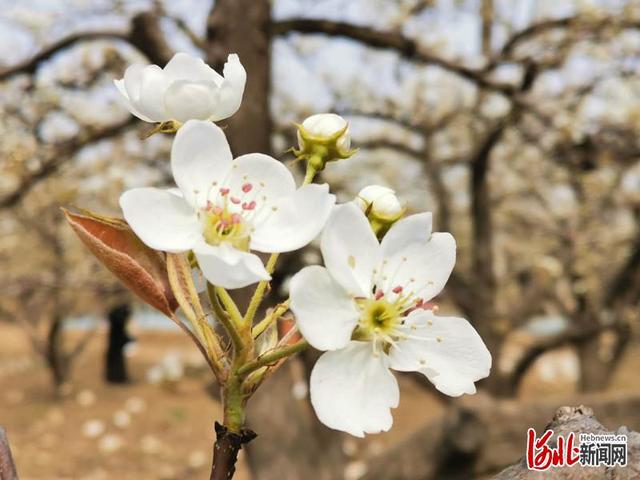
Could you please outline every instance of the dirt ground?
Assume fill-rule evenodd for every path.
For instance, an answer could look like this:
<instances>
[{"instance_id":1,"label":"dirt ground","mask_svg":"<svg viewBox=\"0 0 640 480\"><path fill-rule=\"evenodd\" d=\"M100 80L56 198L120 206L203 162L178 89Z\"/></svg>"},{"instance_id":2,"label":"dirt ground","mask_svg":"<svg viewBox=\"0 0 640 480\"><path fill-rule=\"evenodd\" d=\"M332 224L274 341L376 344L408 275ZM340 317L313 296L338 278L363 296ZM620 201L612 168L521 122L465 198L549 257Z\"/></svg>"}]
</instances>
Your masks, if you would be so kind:
<instances>
[{"instance_id":1,"label":"dirt ground","mask_svg":"<svg viewBox=\"0 0 640 480\"><path fill-rule=\"evenodd\" d=\"M199 364L196 349L179 333L155 331L134 331L137 342L128 362L133 383L125 386L106 385L102 379L105 331L98 331L85 352L75 364L71 383L60 400L54 397L47 370L34 354L24 332L17 327L0 323L0 423L7 431L21 480L106 479L138 480L155 479L170 480L208 478L213 440L213 421L221 416L220 405L208 394L209 374L194 367L187 369L187 375L175 383L150 384L146 379L149 369L160 362L169 352L182 357L186 363ZM357 476L359 456L373 455L441 413L443 408L436 396L407 379L402 379L401 406L394 413L395 424L391 432L361 440L345 436L344 448L353 454L355 460L350 467ZM241 457L237 480L250 480L250 475ZM77 333L71 331L69 337L78 337Z\"/></svg>"},{"instance_id":2,"label":"dirt ground","mask_svg":"<svg viewBox=\"0 0 640 480\"><path fill-rule=\"evenodd\" d=\"M171 480L208 478L213 440L213 422L221 417L221 408L208 391L212 380L196 350L181 333L131 329L137 341L128 361L132 383L125 386L107 385L102 379L105 332L103 327L95 333L85 352L75 364L71 382L60 399L54 396L48 371L35 355L25 333L16 326L0 323L0 424L7 429L21 480L114 480ZM381 452L388 446L441 415L444 410L442 400L429 389L422 388L407 376L400 379L402 393L400 407L394 411L394 428L387 434L369 436L364 441L344 435L343 448L352 459L346 470L346 478L356 478L365 458ZM566 395L575 390L577 367L574 353L566 347L540 358L523 381L519 395L529 398L533 396ZM640 348L633 346L628 351L613 379L610 388L620 391L638 390L637 365L640 360ZM149 371L168 357L179 357L186 368L184 376L176 382L148 383ZM241 455L237 480L252 480ZM80 332L68 332L71 341L80 336Z\"/></svg>"}]
</instances>

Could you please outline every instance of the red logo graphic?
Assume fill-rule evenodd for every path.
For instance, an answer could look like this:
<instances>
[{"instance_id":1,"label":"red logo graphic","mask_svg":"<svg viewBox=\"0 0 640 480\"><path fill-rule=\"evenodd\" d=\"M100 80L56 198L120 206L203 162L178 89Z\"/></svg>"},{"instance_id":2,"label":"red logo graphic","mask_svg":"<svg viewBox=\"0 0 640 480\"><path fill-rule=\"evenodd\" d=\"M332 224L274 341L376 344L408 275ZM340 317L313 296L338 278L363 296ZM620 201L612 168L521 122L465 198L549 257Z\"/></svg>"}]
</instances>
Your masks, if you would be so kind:
<instances>
[{"instance_id":1,"label":"red logo graphic","mask_svg":"<svg viewBox=\"0 0 640 480\"><path fill-rule=\"evenodd\" d=\"M557 441L557 446L552 448L547 443L554 432L548 429L540 438L537 438L536 432L533 428L529 428L527 434L527 466L529 470L544 471L552 467L574 466L579 460L579 448L574 446L575 442L575 434L572 432L568 434L566 441L563 436L558 436Z\"/></svg>"}]
</instances>

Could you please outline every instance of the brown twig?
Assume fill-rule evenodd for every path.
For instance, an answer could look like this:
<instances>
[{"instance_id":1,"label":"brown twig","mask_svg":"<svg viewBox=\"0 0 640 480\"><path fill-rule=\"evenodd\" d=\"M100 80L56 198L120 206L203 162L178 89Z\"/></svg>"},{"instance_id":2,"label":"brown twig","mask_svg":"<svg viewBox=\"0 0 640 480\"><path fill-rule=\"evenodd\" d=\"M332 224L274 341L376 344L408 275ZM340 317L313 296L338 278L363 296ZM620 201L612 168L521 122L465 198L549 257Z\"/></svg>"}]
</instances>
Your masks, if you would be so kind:
<instances>
[{"instance_id":1,"label":"brown twig","mask_svg":"<svg viewBox=\"0 0 640 480\"><path fill-rule=\"evenodd\" d=\"M257 434L249 429L243 429L238 433L231 431L226 427L217 422L215 423L216 441L214 446L213 465L210 480L231 480L234 474L239 452L243 445L248 443L256 438Z\"/></svg>"}]
</instances>

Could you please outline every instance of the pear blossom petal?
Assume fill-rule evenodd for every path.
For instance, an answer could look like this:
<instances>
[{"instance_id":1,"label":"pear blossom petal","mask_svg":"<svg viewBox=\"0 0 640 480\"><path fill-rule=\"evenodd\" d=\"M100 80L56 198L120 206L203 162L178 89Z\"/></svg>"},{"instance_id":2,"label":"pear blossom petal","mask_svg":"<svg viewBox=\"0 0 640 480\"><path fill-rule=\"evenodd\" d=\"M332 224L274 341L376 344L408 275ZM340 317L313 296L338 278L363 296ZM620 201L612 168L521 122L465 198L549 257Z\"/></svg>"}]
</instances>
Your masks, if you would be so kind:
<instances>
[{"instance_id":1,"label":"pear blossom petal","mask_svg":"<svg viewBox=\"0 0 640 480\"><path fill-rule=\"evenodd\" d=\"M148 246L158 250L175 253L190 250L202 237L202 228L192 207L181 198L167 191L154 188L137 188L125 192L120 198L120 205L123 211L124 217L138 237Z\"/></svg>"},{"instance_id":2,"label":"pear blossom petal","mask_svg":"<svg viewBox=\"0 0 640 480\"><path fill-rule=\"evenodd\" d=\"M174 82L168 87L164 96L164 103L166 110L168 116L180 122L185 122L191 119L206 120L210 117L217 102L218 91L216 86L211 82L180 80Z\"/></svg>"},{"instance_id":3,"label":"pear blossom petal","mask_svg":"<svg viewBox=\"0 0 640 480\"><path fill-rule=\"evenodd\" d=\"M241 196L243 202L249 202L254 199L258 205L269 204L282 197L292 196L296 189L295 181L291 173L284 164L267 155L259 153L251 153L236 158L233 162L231 171L225 185L234 194ZM244 192L242 187L250 186L250 190Z\"/></svg>"},{"instance_id":4,"label":"pear blossom petal","mask_svg":"<svg viewBox=\"0 0 640 480\"><path fill-rule=\"evenodd\" d=\"M165 67L164 71L169 81L185 80L211 82L217 87L222 83L223 79L220 75L200 58L194 57L185 53L180 52L175 54Z\"/></svg>"},{"instance_id":5,"label":"pear blossom petal","mask_svg":"<svg viewBox=\"0 0 640 480\"><path fill-rule=\"evenodd\" d=\"M171 165L174 178L188 203L197 208L202 207L206 204L211 189L217 184L222 184L231 167L232 155L226 137L221 129L210 122L195 120L190 120L179 129L173 142L171 154Z\"/></svg>"},{"instance_id":6,"label":"pear blossom petal","mask_svg":"<svg viewBox=\"0 0 640 480\"><path fill-rule=\"evenodd\" d=\"M217 286L230 289L241 288L258 282L262 280L270 280L271 278L259 257L254 254L236 249L227 243L223 243L218 246L213 246L201 241L194 246L193 250L203 273L209 282Z\"/></svg>"},{"instance_id":7,"label":"pear blossom petal","mask_svg":"<svg viewBox=\"0 0 640 480\"><path fill-rule=\"evenodd\" d=\"M177 53L163 69L155 65L132 65L125 72L124 79L116 81L116 86L124 98L126 106L133 114L146 121L159 122L174 120L183 123L191 119L212 120L217 121L228 117L237 111L241 103L246 82L246 72L237 55L233 54L229 56L224 68L224 78L201 59L184 53Z\"/></svg>"},{"instance_id":8,"label":"pear blossom petal","mask_svg":"<svg viewBox=\"0 0 640 480\"><path fill-rule=\"evenodd\" d=\"M358 437L363 437L365 433L377 433L389 430L393 422L390 409L397 407L399 402L399 388L395 378L388 368L386 355L373 356L370 342L359 342L353 341L344 349L324 353L314 366L310 380L310 394L312 404L320 421L331 428L347 432Z\"/></svg>"},{"instance_id":9,"label":"pear blossom petal","mask_svg":"<svg viewBox=\"0 0 640 480\"><path fill-rule=\"evenodd\" d=\"M424 243L412 243L399 251L393 257L385 259L382 269L382 274L379 281L382 290L388 295L387 299L394 301L394 292L398 287L402 287L401 294L413 293L415 297L427 301L436 296L444 287L454 267L456 258L456 244L452 235L448 233L433 233L428 241Z\"/></svg>"},{"instance_id":10,"label":"pear blossom petal","mask_svg":"<svg viewBox=\"0 0 640 480\"><path fill-rule=\"evenodd\" d=\"M310 243L320 232L324 226L335 202L335 196L329 193L329 188L327 184L322 185L310 184L302 187L290 196L280 198L267 208L267 216L254 223L255 230L251 237L251 249L264 252L285 252L298 249Z\"/></svg>"},{"instance_id":11,"label":"pear blossom petal","mask_svg":"<svg viewBox=\"0 0 640 480\"><path fill-rule=\"evenodd\" d=\"M319 113L306 118L303 122L302 126L312 135L318 137L329 137L334 135L346 127L347 123L345 119L334 113Z\"/></svg>"},{"instance_id":12,"label":"pear blossom petal","mask_svg":"<svg viewBox=\"0 0 640 480\"><path fill-rule=\"evenodd\" d=\"M336 206L330 216L321 238L321 249L325 265L335 280L352 295L368 297L371 293L373 273L380 260L380 249L379 244L363 212L353 202L342 205Z\"/></svg>"},{"instance_id":13,"label":"pear blossom petal","mask_svg":"<svg viewBox=\"0 0 640 480\"><path fill-rule=\"evenodd\" d=\"M143 73L146 67L141 64L133 64L126 68L122 81L129 100L135 101L139 100L142 83Z\"/></svg>"},{"instance_id":14,"label":"pear blossom petal","mask_svg":"<svg viewBox=\"0 0 640 480\"><path fill-rule=\"evenodd\" d=\"M122 96L122 101L125 107L134 115L144 121L149 122L153 122L153 120L143 114L134 107L130 99L125 87L124 78L119 80L114 80L114 84Z\"/></svg>"},{"instance_id":15,"label":"pear blossom petal","mask_svg":"<svg viewBox=\"0 0 640 480\"><path fill-rule=\"evenodd\" d=\"M232 53L228 58L223 70L224 80L219 84L218 97L217 103L210 119L216 121L232 116L240 107L242 100L246 82L246 72L239 59L238 55Z\"/></svg>"},{"instance_id":16,"label":"pear blossom petal","mask_svg":"<svg viewBox=\"0 0 640 480\"><path fill-rule=\"evenodd\" d=\"M303 121L302 126L307 134L317 138L326 138L334 136L348 125L345 119L338 115L333 113L320 113L308 117ZM340 150L345 151L350 148L351 140L348 127L341 136L337 140L336 145ZM305 149L305 142L299 129L297 134L299 145L301 149Z\"/></svg>"},{"instance_id":17,"label":"pear blossom petal","mask_svg":"<svg viewBox=\"0 0 640 480\"><path fill-rule=\"evenodd\" d=\"M132 100L133 105L142 113L156 122L161 122L169 119L165 110L164 103L164 95L168 85L165 75L161 68L155 65L149 65L143 69L139 96L137 100Z\"/></svg>"},{"instance_id":18,"label":"pear blossom petal","mask_svg":"<svg viewBox=\"0 0 640 480\"><path fill-rule=\"evenodd\" d=\"M436 316L431 311L417 310L409 315L405 322L406 333L411 337L392 346L389 355L390 367L399 371L420 371L443 393L452 396L476 393L475 382L489 375L492 361L490 354L478 333L468 321L462 318Z\"/></svg>"},{"instance_id":19,"label":"pear blossom petal","mask_svg":"<svg viewBox=\"0 0 640 480\"><path fill-rule=\"evenodd\" d=\"M290 282L291 310L295 315L300 332L311 345L320 350L333 350L343 348L350 343L352 333L358 322L359 313L356 309L353 301L339 284L335 282L325 268L320 266L309 266L294 275Z\"/></svg>"},{"instance_id":20,"label":"pear blossom petal","mask_svg":"<svg viewBox=\"0 0 640 480\"><path fill-rule=\"evenodd\" d=\"M388 219L397 219L403 212L402 206L396 195L395 191L387 187L376 185L369 185L361 190L353 201L368 215L372 214L376 216Z\"/></svg>"},{"instance_id":21,"label":"pear blossom petal","mask_svg":"<svg viewBox=\"0 0 640 480\"><path fill-rule=\"evenodd\" d=\"M406 248L413 243L425 244L430 238L432 231L432 216L431 212L425 212L405 217L394 224L382 239L381 246L383 258L389 258Z\"/></svg>"}]
</instances>

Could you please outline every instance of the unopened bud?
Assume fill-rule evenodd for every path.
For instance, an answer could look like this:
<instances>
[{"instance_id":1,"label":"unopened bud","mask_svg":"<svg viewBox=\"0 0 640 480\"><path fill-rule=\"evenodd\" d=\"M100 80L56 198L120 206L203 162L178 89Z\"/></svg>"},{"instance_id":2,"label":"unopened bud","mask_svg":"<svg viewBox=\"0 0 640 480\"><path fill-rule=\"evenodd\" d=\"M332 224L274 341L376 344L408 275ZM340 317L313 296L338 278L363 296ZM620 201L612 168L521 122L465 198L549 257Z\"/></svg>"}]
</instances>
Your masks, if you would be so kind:
<instances>
[{"instance_id":1,"label":"unopened bud","mask_svg":"<svg viewBox=\"0 0 640 480\"><path fill-rule=\"evenodd\" d=\"M298 138L299 150L294 150L294 154L299 158L307 160L307 172L311 177L325 168L327 162L335 161L348 158L357 151L350 149L351 141L347 121L339 115L330 113L313 115L307 118L298 128L297 136Z\"/></svg>"},{"instance_id":2,"label":"unopened bud","mask_svg":"<svg viewBox=\"0 0 640 480\"><path fill-rule=\"evenodd\" d=\"M393 190L389 188L377 185L370 185L361 190L354 201L362 210L368 218L374 232L378 238L382 238L392 225L402 217L405 211Z\"/></svg>"}]
</instances>

